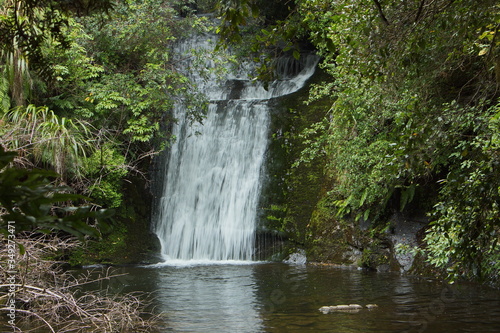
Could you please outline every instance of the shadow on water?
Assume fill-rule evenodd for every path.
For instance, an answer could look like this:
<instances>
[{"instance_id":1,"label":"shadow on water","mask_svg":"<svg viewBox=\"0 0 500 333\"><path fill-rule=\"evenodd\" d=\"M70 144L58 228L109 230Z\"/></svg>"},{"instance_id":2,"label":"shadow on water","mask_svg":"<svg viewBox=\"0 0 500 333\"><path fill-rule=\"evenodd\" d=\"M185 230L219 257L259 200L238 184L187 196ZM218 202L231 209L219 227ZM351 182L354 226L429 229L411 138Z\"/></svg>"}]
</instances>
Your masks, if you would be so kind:
<instances>
[{"instance_id":1,"label":"shadow on water","mask_svg":"<svg viewBox=\"0 0 500 333\"><path fill-rule=\"evenodd\" d=\"M472 285L447 285L436 281L390 273L374 273L345 268L306 265L298 266L274 263L257 263L243 265L212 264L208 265L132 267L119 269L129 274L109 282L109 286L120 292L137 291L153 292L155 296L155 311L164 313L164 332L339 332L345 333L357 332L500 332L500 291ZM371 310L364 308L356 312L338 312L323 314L318 310L322 305L354 304L377 304L378 308Z\"/></svg>"}]
</instances>

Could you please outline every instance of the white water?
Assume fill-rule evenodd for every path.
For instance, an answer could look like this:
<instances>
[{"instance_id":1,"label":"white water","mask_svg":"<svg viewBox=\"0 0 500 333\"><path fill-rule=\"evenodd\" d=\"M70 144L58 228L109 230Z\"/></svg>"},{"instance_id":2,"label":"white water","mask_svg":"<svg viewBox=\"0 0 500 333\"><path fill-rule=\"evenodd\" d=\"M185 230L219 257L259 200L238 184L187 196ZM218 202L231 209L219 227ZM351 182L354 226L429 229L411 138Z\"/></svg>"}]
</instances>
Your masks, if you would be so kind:
<instances>
[{"instance_id":1,"label":"white water","mask_svg":"<svg viewBox=\"0 0 500 333\"><path fill-rule=\"evenodd\" d=\"M318 60L316 56L306 56L303 70L293 77L271 83L268 90L248 80L243 72L246 65L241 66L239 73L229 74L222 84L213 76L207 80L197 73L190 73L190 77L206 95L210 102L206 119L200 124L190 125L181 106L176 107L175 115L179 122L172 129L177 139L171 148L165 169L166 175L155 231L160 240L164 259L173 263L188 260L193 262L222 261L250 261L253 255L256 224L256 214L260 188L259 181L267 145L269 124L270 120L268 102L272 98L292 93L300 89L313 73ZM183 54L191 49L209 49L214 46L208 41L214 36L199 36L179 44L177 51L183 59L193 59ZM189 68L194 63L183 60L183 66ZM213 62L207 61L205 66L215 66Z\"/></svg>"}]
</instances>

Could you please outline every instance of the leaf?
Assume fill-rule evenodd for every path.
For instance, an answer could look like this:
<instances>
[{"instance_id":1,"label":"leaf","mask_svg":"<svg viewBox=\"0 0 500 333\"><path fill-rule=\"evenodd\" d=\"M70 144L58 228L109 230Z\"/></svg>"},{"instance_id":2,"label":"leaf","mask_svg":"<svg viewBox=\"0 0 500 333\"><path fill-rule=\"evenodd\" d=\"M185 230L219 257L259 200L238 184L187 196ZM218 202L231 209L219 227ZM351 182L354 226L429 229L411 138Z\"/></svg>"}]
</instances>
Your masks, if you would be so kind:
<instances>
[{"instance_id":1,"label":"leaf","mask_svg":"<svg viewBox=\"0 0 500 333\"><path fill-rule=\"evenodd\" d=\"M87 235L99 237L99 231L86 223L88 218L92 218L98 221L100 225L105 225L105 219L109 218L108 212L102 211L95 212L90 210L90 206L70 206L62 208L56 208L62 202L68 202L74 200L89 199L83 196L70 193L68 187L55 186L49 182L58 175L53 172L45 170L31 170L5 167L0 170L0 204L5 210L5 214L1 216L0 229L3 233L7 229L6 221L16 221L16 232L38 228L49 232L54 229L63 230L80 237ZM0 149L0 160L5 160L10 153ZM57 211L56 215L52 214L53 210Z\"/></svg>"},{"instance_id":2,"label":"leaf","mask_svg":"<svg viewBox=\"0 0 500 333\"><path fill-rule=\"evenodd\" d=\"M404 190L403 190L401 194L400 205L400 211L402 212L408 203L412 201L414 197L416 188L416 185L413 184L409 186Z\"/></svg>"},{"instance_id":3,"label":"leaf","mask_svg":"<svg viewBox=\"0 0 500 333\"><path fill-rule=\"evenodd\" d=\"M328 51L333 52L337 51L336 50L334 42L330 39L327 39L326 42L326 44Z\"/></svg>"},{"instance_id":4,"label":"leaf","mask_svg":"<svg viewBox=\"0 0 500 333\"><path fill-rule=\"evenodd\" d=\"M362 207L368 195L368 189L365 189L363 193L360 201L358 209L359 207L360 209L361 205Z\"/></svg>"},{"instance_id":5,"label":"leaf","mask_svg":"<svg viewBox=\"0 0 500 333\"><path fill-rule=\"evenodd\" d=\"M252 3L250 6L251 8L252 16L255 18L257 18L259 14L260 11L258 5L256 3Z\"/></svg>"},{"instance_id":6,"label":"leaf","mask_svg":"<svg viewBox=\"0 0 500 333\"><path fill-rule=\"evenodd\" d=\"M364 215L363 217L365 221L368 220L370 212L370 209L366 209L368 210L365 210Z\"/></svg>"},{"instance_id":7,"label":"leaf","mask_svg":"<svg viewBox=\"0 0 500 333\"><path fill-rule=\"evenodd\" d=\"M17 243L19 249L19 253L22 255L24 255L26 251L24 245L20 243Z\"/></svg>"},{"instance_id":8,"label":"leaf","mask_svg":"<svg viewBox=\"0 0 500 333\"><path fill-rule=\"evenodd\" d=\"M482 48L478 54L478 56L482 56L487 54L489 50L489 47L485 47L487 48Z\"/></svg>"}]
</instances>

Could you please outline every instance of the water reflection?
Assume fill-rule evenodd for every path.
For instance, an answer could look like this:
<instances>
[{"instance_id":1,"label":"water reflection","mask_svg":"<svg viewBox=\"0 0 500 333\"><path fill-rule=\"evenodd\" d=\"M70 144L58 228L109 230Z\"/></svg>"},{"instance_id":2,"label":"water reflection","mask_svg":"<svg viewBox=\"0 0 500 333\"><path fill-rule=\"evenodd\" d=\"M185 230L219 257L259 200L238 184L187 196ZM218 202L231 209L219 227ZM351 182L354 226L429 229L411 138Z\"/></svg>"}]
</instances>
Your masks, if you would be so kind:
<instances>
[{"instance_id":1,"label":"water reflection","mask_svg":"<svg viewBox=\"0 0 500 333\"><path fill-rule=\"evenodd\" d=\"M327 268L310 266L294 267L283 265L255 266L255 276L258 283L258 300L262 306L262 315L266 332L359 332L500 332L500 306L498 302L500 294L489 289L489 293L483 294L477 292L477 287L465 286L466 294L462 294L460 288L448 286L442 283L388 273L373 273L341 268ZM372 303L378 304L379 308L373 310L363 309L358 312L339 312L325 315L318 311L319 307L326 305L353 304L365 305ZM475 305L471 306L467 304L471 299L475 300Z\"/></svg>"},{"instance_id":2,"label":"water reflection","mask_svg":"<svg viewBox=\"0 0 500 333\"><path fill-rule=\"evenodd\" d=\"M341 333L360 332L500 332L500 291L471 285L449 286L436 281L404 276L390 273L371 273L351 269L314 266L297 266L264 263L249 265L203 265L179 267L132 267L120 269L130 274L108 285L114 290L129 291L150 291L156 294L156 310L164 313L164 332L309 332L337 332ZM322 306L354 303L362 305L374 303L380 307L373 310L363 309L355 313L343 312L324 314L317 310Z\"/></svg>"},{"instance_id":3,"label":"water reflection","mask_svg":"<svg viewBox=\"0 0 500 333\"><path fill-rule=\"evenodd\" d=\"M253 266L229 265L211 265L209 266L179 267L166 267L154 270L158 276L158 290L157 297L161 304L161 309L165 315L167 329L177 332L262 332L262 324L255 296L256 284L253 272Z\"/></svg>"}]
</instances>

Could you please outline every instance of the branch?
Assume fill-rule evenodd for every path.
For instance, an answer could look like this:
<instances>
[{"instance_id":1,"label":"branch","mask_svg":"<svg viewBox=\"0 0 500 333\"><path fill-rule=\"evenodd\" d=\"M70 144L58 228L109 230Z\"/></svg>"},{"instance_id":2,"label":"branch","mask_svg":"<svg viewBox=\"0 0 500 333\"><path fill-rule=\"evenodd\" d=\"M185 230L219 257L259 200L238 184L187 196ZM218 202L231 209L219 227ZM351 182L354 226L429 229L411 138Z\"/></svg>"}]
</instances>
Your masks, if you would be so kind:
<instances>
[{"instance_id":1,"label":"branch","mask_svg":"<svg viewBox=\"0 0 500 333\"><path fill-rule=\"evenodd\" d=\"M381 5L379 1L380 0L373 0L378 11L379 15L384 23L387 25L389 25L390 24L383 12Z\"/></svg>"},{"instance_id":2,"label":"branch","mask_svg":"<svg viewBox=\"0 0 500 333\"><path fill-rule=\"evenodd\" d=\"M14 309L17 312L24 313L29 315L33 315L38 318L42 321L48 326L52 333L56 333L52 326L42 317L39 315L33 312L25 310L19 309ZM7 311L11 311L12 309L10 308L0 308L0 310Z\"/></svg>"},{"instance_id":3,"label":"branch","mask_svg":"<svg viewBox=\"0 0 500 333\"><path fill-rule=\"evenodd\" d=\"M442 10L444 10L451 6L456 0L450 0L448 4L443 7Z\"/></svg>"},{"instance_id":4,"label":"branch","mask_svg":"<svg viewBox=\"0 0 500 333\"><path fill-rule=\"evenodd\" d=\"M490 46L487 54L487 58L490 58L491 54L492 56L493 48L494 48L497 37L500 30L500 22L496 27L494 33L494 34L490 43Z\"/></svg>"},{"instance_id":5,"label":"branch","mask_svg":"<svg viewBox=\"0 0 500 333\"><path fill-rule=\"evenodd\" d=\"M414 20L414 23L417 23L420 18L421 14L422 14L423 8L425 4L425 1L427 0L421 0L416 16Z\"/></svg>"},{"instance_id":6,"label":"branch","mask_svg":"<svg viewBox=\"0 0 500 333\"><path fill-rule=\"evenodd\" d=\"M60 288L60 289L64 289L73 288L77 286L80 286L93 283L104 280L109 280L112 278L121 276L128 275L128 273L121 273L123 274L118 274L106 276L99 278L87 281L66 286Z\"/></svg>"},{"instance_id":7,"label":"branch","mask_svg":"<svg viewBox=\"0 0 500 333\"><path fill-rule=\"evenodd\" d=\"M33 286L22 284L2 284L1 286L0 284L0 288L14 286L18 287L22 289L25 288L35 290L42 293L46 293L44 294L37 294L40 295L47 296L51 296L56 298L63 299L64 297L48 289L41 288Z\"/></svg>"}]
</instances>

